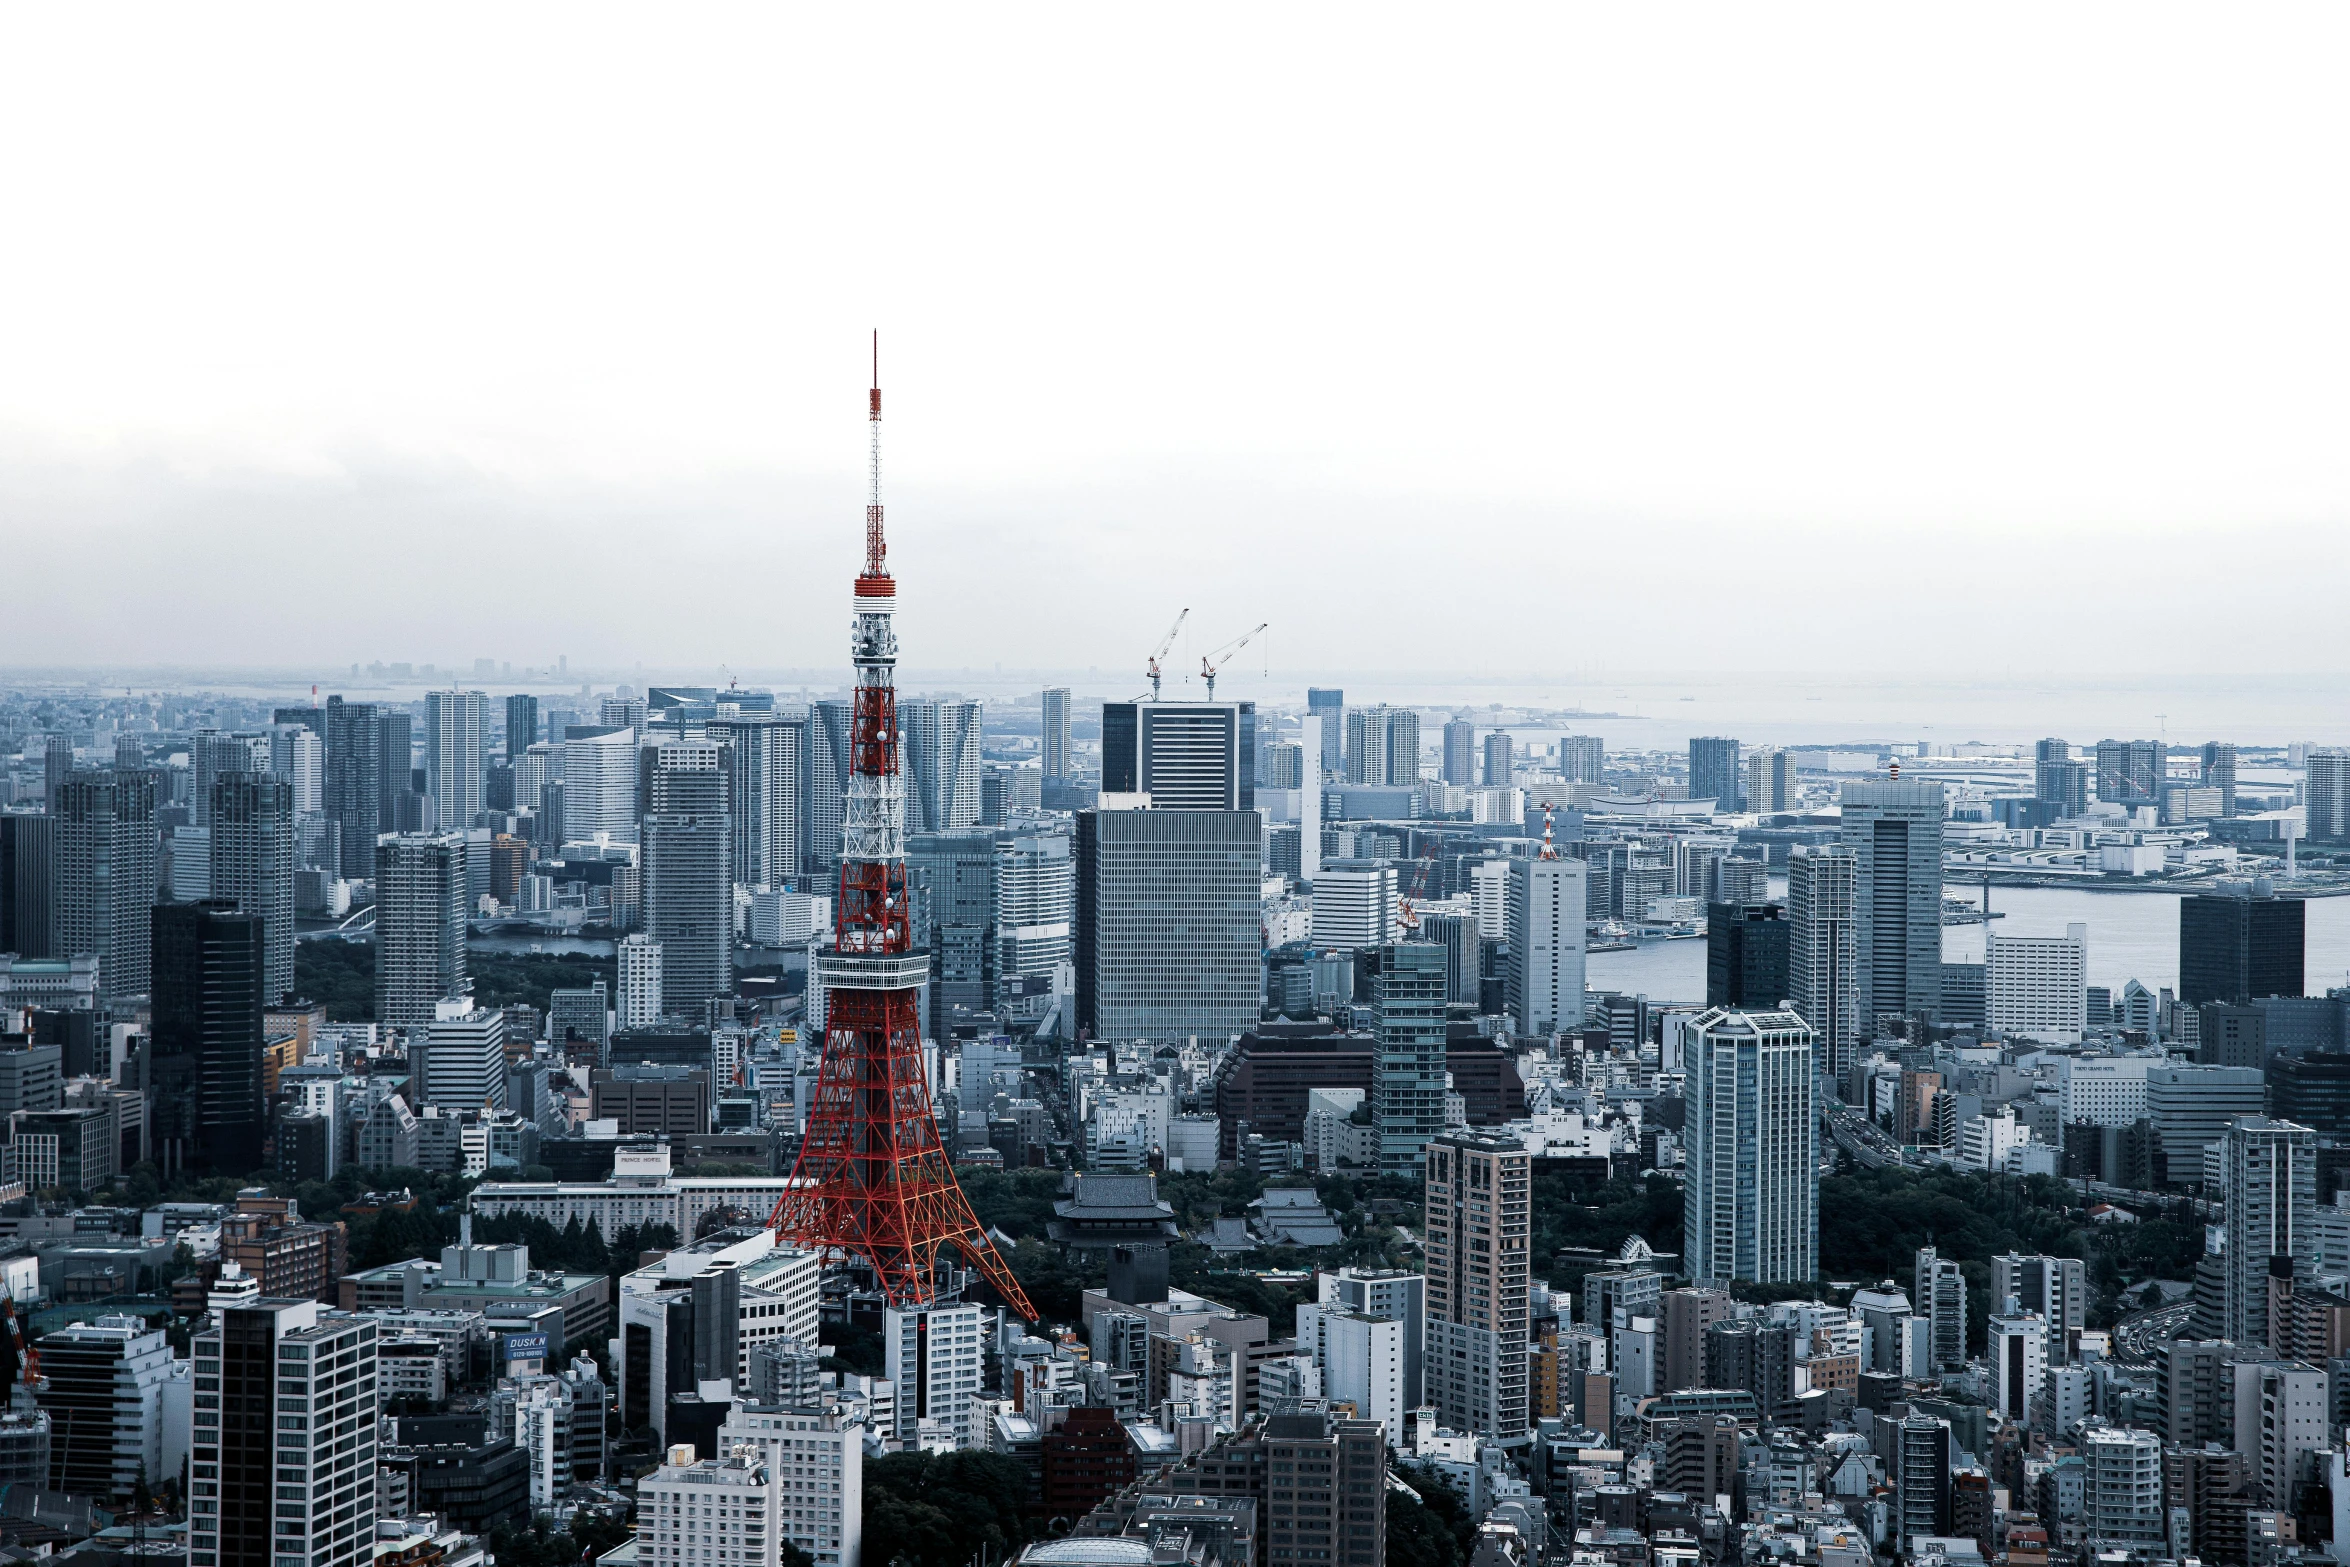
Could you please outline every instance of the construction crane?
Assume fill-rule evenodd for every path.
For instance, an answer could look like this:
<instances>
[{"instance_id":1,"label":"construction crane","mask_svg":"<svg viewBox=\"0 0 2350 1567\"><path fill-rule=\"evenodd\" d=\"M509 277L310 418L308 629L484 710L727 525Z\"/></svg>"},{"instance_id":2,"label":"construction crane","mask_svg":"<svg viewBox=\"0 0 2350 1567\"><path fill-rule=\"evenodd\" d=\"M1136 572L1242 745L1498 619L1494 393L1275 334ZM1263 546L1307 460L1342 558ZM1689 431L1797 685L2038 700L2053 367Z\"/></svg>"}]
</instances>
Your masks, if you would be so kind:
<instances>
[{"instance_id":1,"label":"construction crane","mask_svg":"<svg viewBox=\"0 0 2350 1567\"><path fill-rule=\"evenodd\" d=\"M1208 701L1214 699L1215 684L1220 668L1236 653L1259 634L1268 628L1269 622L1260 624L1202 658L1201 671L1205 683Z\"/></svg>"},{"instance_id":2,"label":"construction crane","mask_svg":"<svg viewBox=\"0 0 2350 1567\"><path fill-rule=\"evenodd\" d=\"M1151 696L1154 701L1159 698L1162 676L1161 661L1166 657L1189 612L1187 606L1179 614L1174 623L1147 661L1147 672L1151 687Z\"/></svg>"}]
</instances>

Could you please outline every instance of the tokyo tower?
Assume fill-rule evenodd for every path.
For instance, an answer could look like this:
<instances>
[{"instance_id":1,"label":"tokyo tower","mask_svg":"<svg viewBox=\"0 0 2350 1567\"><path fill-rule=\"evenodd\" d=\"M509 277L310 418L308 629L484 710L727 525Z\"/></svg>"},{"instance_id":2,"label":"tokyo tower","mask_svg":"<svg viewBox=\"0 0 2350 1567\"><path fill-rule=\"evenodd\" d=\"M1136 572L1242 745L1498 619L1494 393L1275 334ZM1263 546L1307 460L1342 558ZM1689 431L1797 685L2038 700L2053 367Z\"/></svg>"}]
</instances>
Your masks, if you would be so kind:
<instances>
[{"instance_id":1,"label":"tokyo tower","mask_svg":"<svg viewBox=\"0 0 2350 1567\"><path fill-rule=\"evenodd\" d=\"M962 1193L938 1134L920 1044L917 987L926 979L926 958L912 951L903 839L904 796L895 690L894 581L887 569L880 473L881 398L876 333L874 385L870 392L871 498L867 508L864 569L855 582L851 652L856 671L834 955L825 960L826 1032L815 1091L792 1181L768 1220L779 1242L865 1262L890 1306L922 1305L933 1301L938 1252L951 1243L1027 1321L1037 1314Z\"/></svg>"}]
</instances>

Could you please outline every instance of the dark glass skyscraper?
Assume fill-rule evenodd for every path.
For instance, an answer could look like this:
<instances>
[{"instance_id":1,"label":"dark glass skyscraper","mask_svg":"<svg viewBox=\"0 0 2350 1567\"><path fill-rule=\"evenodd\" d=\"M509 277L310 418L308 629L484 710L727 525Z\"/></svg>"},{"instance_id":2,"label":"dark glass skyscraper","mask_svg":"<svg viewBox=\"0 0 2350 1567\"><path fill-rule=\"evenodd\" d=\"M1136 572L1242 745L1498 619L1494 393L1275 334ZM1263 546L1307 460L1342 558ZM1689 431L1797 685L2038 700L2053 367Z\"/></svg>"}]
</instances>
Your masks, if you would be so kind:
<instances>
[{"instance_id":1,"label":"dark glass skyscraper","mask_svg":"<svg viewBox=\"0 0 2350 1567\"><path fill-rule=\"evenodd\" d=\"M363 879L374 875L376 837L384 830L383 784L384 780L383 735L374 703L349 703L338 695L328 697L325 712L324 811L339 826L340 874L344 879Z\"/></svg>"},{"instance_id":2,"label":"dark glass skyscraper","mask_svg":"<svg viewBox=\"0 0 2350 1567\"><path fill-rule=\"evenodd\" d=\"M505 728L505 753L509 765L517 764L530 745L540 739L539 703L537 697L524 694L514 694L507 697L504 704Z\"/></svg>"},{"instance_id":3,"label":"dark glass skyscraper","mask_svg":"<svg viewBox=\"0 0 2350 1567\"><path fill-rule=\"evenodd\" d=\"M266 963L264 920L220 901L159 905L152 916L154 963L152 1041L158 1121L152 1135L168 1170L174 1163L238 1176L260 1167L265 1119L263 1100L263 1016Z\"/></svg>"},{"instance_id":4,"label":"dark glass skyscraper","mask_svg":"<svg viewBox=\"0 0 2350 1567\"><path fill-rule=\"evenodd\" d=\"M643 916L645 932L662 945L662 1012L699 1019L709 998L731 992L734 918L726 776L720 769L720 747L705 743L681 743L654 750L649 805L643 827Z\"/></svg>"},{"instance_id":5,"label":"dark glass skyscraper","mask_svg":"<svg viewBox=\"0 0 2350 1567\"><path fill-rule=\"evenodd\" d=\"M1459 786L1472 786L1478 782L1476 772L1477 762L1474 725L1465 718L1455 718L1443 725L1441 770L1442 782Z\"/></svg>"},{"instance_id":6,"label":"dark glass skyscraper","mask_svg":"<svg viewBox=\"0 0 2350 1567\"><path fill-rule=\"evenodd\" d=\"M2231 1002L2304 994L2306 904L2299 900L2255 894L2247 887L2238 894L2189 895L2180 902L2179 948L2180 1002L2194 1006L2210 1001Z\"/></svg>"},{"instance_id":7,"label":"dark glass skyscraper","mask_svg":"<svg viewBox=\"0 0 2350 1567\"><path fill-rule=\"evenodd\" d=\"M0 812L0 951L32 959L59 956L53 944L52 911L56 894L54 856L56 818L48 814Z\"/></svg>"},{"instance_id":8,"label":"dark glass skyscraper","mask_svg":"<svg viewBox=\"0 0 2350 1567\"><path fill-rule=\"evenodd\" d=\"M1692 800L1713 798L1724 812L1739 810L1741 804L1740 743L1733 737L1695 737L1689 741L1689 795Z\"/></svg>"},{"instance_id":9,"label":"dark glass skyscraper","mask_svg":"<svg viewBox=\"0 0 2350 1567\"><path fill-rule=\"evenodd\" d=\"M1707 1005L1752 1010L1776 1009L1793 997L1789 969L1791 928L1781 904L1738 905L1715 903L1708 905Z\"/></svg>"}]
</instances>

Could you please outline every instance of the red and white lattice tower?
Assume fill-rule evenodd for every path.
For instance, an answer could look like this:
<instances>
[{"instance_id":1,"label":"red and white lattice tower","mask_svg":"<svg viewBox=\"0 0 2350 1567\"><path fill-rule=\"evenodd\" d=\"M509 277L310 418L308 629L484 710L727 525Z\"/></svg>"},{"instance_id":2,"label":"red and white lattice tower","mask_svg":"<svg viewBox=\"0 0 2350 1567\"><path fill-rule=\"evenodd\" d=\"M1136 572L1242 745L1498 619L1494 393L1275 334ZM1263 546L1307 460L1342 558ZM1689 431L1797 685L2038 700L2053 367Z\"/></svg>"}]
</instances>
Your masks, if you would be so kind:
<instances>
[{"instance_id":1,"label":"red and white lattice tower","mask_svg":"<svg viewBox=\"0 0 2350 1567\"><path fill-rule=\"evenodd\" d=\"M880 481L880 401L876 348L875 384L870 394L871 476L864 570L855 581L852 657L856 672L834 953L822 962L826 1000L826 1033L815 1091L793 1180L768 1220L781 1242L864 1262L890 1305L924 1304L933 1299L938 1252L952 1244L1027 1321L1037 1314L969 1207L939 1137L921 1050L917 988L926 978L926 958L912 952L903 834L903 789L895 689L894 582L887 568Z\"/></svg>"}]
</instances>

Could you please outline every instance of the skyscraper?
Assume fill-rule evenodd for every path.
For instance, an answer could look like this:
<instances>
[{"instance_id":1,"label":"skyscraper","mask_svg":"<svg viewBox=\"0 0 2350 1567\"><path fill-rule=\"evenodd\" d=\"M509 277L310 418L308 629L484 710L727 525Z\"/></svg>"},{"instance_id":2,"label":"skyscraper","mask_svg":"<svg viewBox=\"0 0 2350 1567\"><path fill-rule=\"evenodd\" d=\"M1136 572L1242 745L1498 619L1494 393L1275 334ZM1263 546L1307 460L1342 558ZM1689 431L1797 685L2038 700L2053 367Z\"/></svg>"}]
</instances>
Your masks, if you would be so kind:
<instances>
[{"instance_id":1,"label":"skyscraper","mask_svg":"<svg viewBox=\"0 0 2350 1567\"><path fill-rule=\"evenodd\" d=\"M2271 1276L2281 1266L2285 1278L2306 1280L2310 1273L2310 1245L2314 1235L2316 1133L2295 1123L2248 1116L2231 1124L2222 1141L2223 1218L2227 1236L2220 1336L2237 1343L2273 1345L2270 1329Z\"/></svg>"},{"instance_id":2,"label":"skyscraper","mask_svg":"<svg viewBox=\"0 0 2350 1567\"><path fill-rule=\"evenodd\" d=\"M908 892L913 906L911 935L915 950L930 954L928 1003L930 1038L952 1039L951 1022L958 1008L967 1013L982 1013L994 1004L997 835L991 828L967 827L953 831L911 834L907 841Z\"/></svg>"},{"instance_id":3,"label":"skyscraper","mask_svg":"<svg viewBox=\"0 0 2350 1567\"><path fill-rule=\"evenodd\" d=\"M683 742L659 747L653 754L650 807L643 824L643 929L662 947L662 1007L665 1015L700 1017L709 998L731 993L734 910L730 856L731 828L718 746L704 742Z\"/></svg>"},{"instance_id":4,"label":"skyscraper","mask_svg":"<svg viewBox=\"0 0 2350 1567\"><path fill-rule=\"evenodd\" d=\"M538 697L524 694L512 694L505 698L504 709L505 731L505 754L508 765L517 765L529 747L541 740Z\"/></svg>"},{"instance_id":5,"label":"skyscraper","mask_svg":"<svg viewBox=\"0 0 2350 1567\"><path fill-rule=\"evenodd\" d=\"M1426 1394L1437 1410L1441 1425L1506 1442L1529 1429L1529 1394L1527 1358L1531 1156L1517 1139L1459 1135L1437 1138L1426 1150L1424 1201L1426 1277Z\"/></svg>"},{"instance_id":6,"label":"skyscraper","mask_svg":"<svg viewBox=\"0 0 2350 1567\"><path fill-rule=\"evenodd\" d=\"M216 1421L194 1426L191 1465L190 1559L207 1567L357 1567L371 1560L376 1536L377 1323L325 1309L316 1302L262 1298L248 1275L245 1292L226 1280L213 1292L213 1316L192 1342L198 1418L216 1412ZM305 1430L279 1429L280 1396L291 1393L306 1407Z\"/></svg>"},{"instance_id":7,"label":"skyscraper","mask_svg":"<svg viewBox=\"0 0 2350 1567\"><path fill-rule=\"evenodd\" d=\"M2058 1043L2079 1043L2086 1028L2086 923L2072 923L2062 937L1987 934L1985 971L1986 1021L1990 1027L2029 1038Z\"/></svg>"},{"instance_id":8,"label":"skyscraper","mask_svg":"<svg viewBox=\"0 0 2350 1567\"><path fill-rule=\"evenodd\" d=\"M1112 810L1078 812L1075 840L1077 1019L1099 1039L1181 1040L1192 1036L1219 1039L1245 1030L1257 1020L1262 1003L1261 822L1255 811Z\"/></svg>"},{"instance_id":9,"label":"skyscraper","mask_svg":"<svg viewBox=\"0 0 2350 1567\"><path fill-rule=\"evenodd\" d=\"M1102 719L1102 793L1116 795L1149 794L1152 809L1217 810L1253 810L1255 782L1254 703L1149 702L1104 704Z\"/></svg>"},{"instance_id":10,"label":"skyscraper","mask_svg":"<svg viewBox=\"0 0 2350 1567\"><path fill-rule=\"evenodd\" d=\"M1040 698L1041 721L1040 754L1042 774L1046 779L1061 780L1072 775L1071 716L1071 690L1065 687L1045 688Z\"/></svg>"},{"instance_id":11,"label":"skyscraper","mask_svg":"<svg viewBox=\"0 0 2350 1567\"><path fill-rule=\"evenodd\" d=\"M1465 717L1455 717L1444 724L1442 732L1441 778L1444 783L1466 787L1477 783L1475 728Z\"/></svg>"},{"instance_id":12,"label":"skyscraper","mask_svg":"<svg viewBox=\"0 0 2350 1567\"><path fill-rule=\"evenodd\" d=\"M1371 1109L1379 1140L1379 1164L1382 1174L1406 1177L1418 1175L1428 1143L1443 1133L1445 1127L1447 974L1445 949L1430 943L1410 942L1385 945L1362 955L1374 963L1370 984L1377 1054L1372 1077Z\"/></svg>"},{"instance_id":13,"label":"skyscraper","mask_svg":"<svg viewBox=\"0 0 2350 1567\"><path fill-rule=\"evenodd\" d=\"M1874 1018L1887 1015L1936 1017L1939 1011L1942 955L1942 844L1945 807L1943 787L1935 782L1887 780L1850 783L1844 786L1841 840L1855 857L1855 926L1862 1027L1873 1027Z\"/></svg>"},{"instance_id":14,"label":"skyscraper","mask_svg":"<svg viewBox=\"0 0 2350 1567\"><path fill-rule=\"evenodd\" d=\"M1790 854L1787 910L1789 1000L1794 1011L1813 1027L1819 1053L1818 1070L1841 1082L1851 1063L1861 1021L1855 913L1857 861L1849 849L1840 846L1795 848Z\"/></svg>"},{"instance_id":15,"label":"skyscraper","mask_svg":"<svg viewBox=\"0 0 2350 1567\"><path fill-rule=\"evenodd\" d=\"M197 732L190 740L190 824L199 828L209 828L213 784L222 774L252 772L256 764L253 737L207 730Z\"/></svg>"},{"instance_id":16,"label":"skyscraper","mask_svg":"<svg viewBox=\"0 0 2350 1567\"><path fill-rule=\"evenodd\" d=\"M466 842L459 834L404 834L383 836L375 845L376 919L376 1020L384 1028L406 1028L432 1022L438 1002L469 993L467 958Z\"/></svg>"},{"instance_id":17,"label":"skyscraper","mask_svg":"<svg viewBox=\"0 0 2350 1567\"><path fill-rule=\"evenodd\" d=\"M980 810L982 710L977 702L906 701L899 704L907 813L906 829L910 832L944 831L977 824Z\"/></svg>"},{"instance_id":18,"label":"skyscraper","mask_svg":"<svg viewBox=\"0 0 2350 1567\"><path fill-rule=\"evenodd\" d=\"M2306 836L2314 842L2338 843L2350 840L2350 748L2330 747L2310 747L2305 756L2306 783L2305 790Z\"/></svg>"},{"instance_id":19,"label":"skyscraper","mask_svg":"<svg viewBox=\"0 0 2350 1567\"><path fill-rule=\"evenodd\" d=\"M152 1129L161 1160L233 1176L260 1168L266 1112L263 1077L265 934L261 917L214 902L158 905L151 915L155 966L151 1054L158 1122Z\"/></svg>"},{"instance_id":20,"label":"skyscraper","mask_svg":"<svg viewBox=\"0 0 2350 1567\"><path fill-rule=\"evenodd\" d=\"M293 794L292 814L296 820L319 815L324 809L324 742L318 728L305 724L280 724L273 726L269 737L270 759L269 773L289 784Z\"/></svg>"},{"instance_id":21,"label":"skyscraper","mask_svg":"<svg viewBox=\"0 0 2350 1567\"><path fill-rule=\"evenodd\" d=\"M2071 759L2070 743L2058 737L2035 742L2035 798L2052 806L2058 817L2078 817L2086 812L2088 794L2088 767Z\"/></svg>"},{"instance_id":22,"label":"skyscraper","mask_svg":"<svg viewBox=\"0 0 2350 1567\"><path fill-rule=\"evenodd\" d=\"M1562 737L1559 743L1560 773L1571 782L1599 784L1604 782L1604 749L1602 737L1570 735Z\"/></svg>"},{"instance_id":23,"label":"skyscraper","mask_svg":"<svg viewBox=\"0 0 2350 1567\"><path fill-rule=\"evenodd\" d=\"M1072 961L1075 894L1071 837L1066 833L1023 833L1000 838L997 848L995 935L998 945L996 973L999 986L1018 980L1051 976L1059 965Z\"/></svg>"},{"instance_id":24,"label":"skyscraper","mask_svg":"<svg viewBox=\"0 0 2350 1567\"><path fill-rule=\"evenodd\" d=\"M1692 800L1715 799L1718 811L1731 812L1741 809L1740 742L1733 737L1693 737L1689 742L1689 796Z\"/></svg>"},{"instance_id":25,"label":"skyscraper","mask_svg":"<svg viewBox=\"0 0 2350 1567\"><path fill-rule=\"evenodd\" d=\"M1781 904L1709 904L1707 926L1708 959L1707 1005L1754 1010L1775 1010L1792 996L1789 978L1791 925Z\"/></svg>"},{"instance_id":26,"label":"skyscraper","mask_svg":"<svg viewBox=\"0 0 2350 1567\"><path fill-rule=\"evenodd\" d=\"M807 726L805 717L796 711L785 713L751 713L708 721L707 736L723 747L722 758L728 781L732 873L740 885L779 887L801 877L801 807Z\"/></svg>"},{"instance_id":27,"label":"skyscraper","mask_svg":"<svg viewBox=\"0 0 2350 1567\"><path fill-rule=\"evenodd\" d=\"M1344 763L1343 745L1346 732L1346 710L1343 690L1335 688L1309 688L1307 692L1307 715L1321 720L1320 764L1322 776L1326 778L1345 778L1347 774Z\"/></svg>"},{"instance_id":28,"label":"skyscraper","mask_svg":"<svg viewBox=\"0 0 2350 1567\"><path fill-rule=\"evenodd\" d=\"M273 1006L293 991L295 940L294 879L297 859L292 786L280 780L250 772L221 774L214 782L210 852L210 894L213 899L263 919L265 957L262 998Z\"/></svg>"},{"instance_id":29,"label":"skyscraper","mask_svg":"<svg viewBox=\"0 0 2350 1567\"><path fill-rule=\"evenodd\" d=\"M75 771L58 785L54 798L54 901L51 912L53 948L59 956L97 954L101 992L110 1001L147 992L150 984L151 910L156 903L159 883L158 775L152 771Z\"/></svg>"},{"instance_id":30,"label":"skyscraper","mask_svg":"<svg viewBox=\"0 0 2350 1567\"><path fill-rule=\"evenodd\" d=\"M1419 716L1415 710L1382 705L1346 711L1345 778L1352 784L1416 787L1420 780Z\"/></svg>"},{"instance_id":31,"label":"skyscraper","mask_svg":"<svg viewBox=\"0 0 2350 1567\"><path fill-rule=\"evenodd\" d=\"M379 804L378 832L422 831L430 825L423 815L423 803L429 794L429 786L420 788L414 758L413 716L405 710L379 709L375 720L379 735L376 751L380 772L375 794Z\"/></svg>"},{"instance_id":32,"label":"skyscraper","mask_svg":"<svg viewBox=\"0 0 2350 1567\"><path fill-rule=\"evenodd\" d=\"M1489 732L1483 743L1483 784L1489 787L1510 787L1514 781L1513 737L1505 729Z\"/></svg>"},{"instance_id":33,"label":"skyscraper","mask_svg":"<svg viewBox=\"0 0 2350 1567\"><path fill-rule=\"evenodd\" d=\"M600 834L617 844L639 842L638 795L638 744L634 729L613 729L565 740L562 756L562 826L564 842L594 842Z\"/></svg>"},{"instance_id":34,"label":"skyscraper","mask_svg":"<svg viewBox=\"0 0 2350 1567\"><path fill-rule=\"evenodd\" d=\"M851 770L850 703L828 700L813 703L809 710L806 783L803 794L804 843L803 874L821 883L829 883L839 874L846 797Z\"/></svg>"},{"instance_id":35,"label":"skyscraper","mask_svg":"<svg viewBox=\"0 0 2350 1567\"><path fill-rule=\"evenodd\" d=\"M1810 1281L1817 1275L1817 1165L1814 1104L1814 1039L1811 1027L1791 1011L1744 1012L1715 1007L1684 1027L1685 1100L1684 1268L1699 1283L1736 1281L1778 1283Z\"/></svg>"},{"instance_id":36,"label":"skyscraper","mask_svg":"<svg viewBox=\"0 0 2350 1567\"><path fill-rule=\"evenodd\" d=\"M51 814L0 811L0 951L28 958L61 957L54 944L53 912L57 896L55 855L57 818Z\"/></svg>"},{"instance_id":37,"label":"skyscraper","mask_svg":"<svg viewBox=\"0 0 2350 1567\"><path fill-rule=\"evenodd\" d=\"M487 809L484 764L488 749L488 698L482 691L453 691L427 693L426 734L426 764L428 793L435 803L435 823L442 831L459 831L472 827L478 815Z\"/></svg>"},{"instance_id":38,"label":"skyscraper","mask_svg":"<svg viewBox=\"0 0 2350 1567\"><path fill-rule=\"evenodd\" d=\"M75 750L70 735L53 733L45 737L43 757L43 802L54 811L58 786L76 769Z\"/></svg>"},{"instance_id":39,"label":"skyscraper","mask_svg":"<svg viewBox=\"0 0 2350 1567\"><path fill-rule=\"evenodd\" d=\"M1579 1029L1584 1017L1587 868L1581 860L1531 857L1509 861L1507 1002L1516 1032L1534 1037Z\"/></svg>"},{"instance_id":40,"label":"skyscraper","mask_svg":"<svg viewBox=\"0 0 2350 1567\"><path fill-rule=\"evenodd\" d=\"M382 828L383 736L375 704L346 702L339 694L326 699L324 811L338 826L342 877L361 880L374 874L375 840Z\"/></svg>"},{"instance_id":41,"label":"skyscraper","mask_svg":"<svg viewBox=\"0 0 2350 1567\"><path fill-rule=\"evenodd\" d=\"M616 1000L617 1026L622 1029L639 1029L651 1026L662 1016L662 945L641 931L624 938L617 946L617 989Z\"/></svg>"},{"instance_id":42,"label":"skyscraper","mask_svg":"<svg viewBox=\"0 0 2350 1567\"><path fill-rule=\"evenodd\" d=\"M2094 788L2100 801L2131 806L2159 803L2162 784L2167 772L2167 747L2162 740L2121 741L2108 739L2096 743Z\"/></svg>"},{"instance_id":43,"label":"skyscraper","mask_svg":"<svg viewBox=\"0 0 2350 1567\"><path fill-rule=\"evenodd\" d=\"M1963 1369L1967 1359L1967 1288L1959 1262L1940 1258L1934 1247L1919 1248L1915 1258L1913 1299L1916 1313L1927 1319L1927 1355L1929 1369L1936 1373Z\"/></svg>"},{"instance_id":44,"label":"skyscraper","mask_svg":"<svg viewBox=\"0 0 2350 1567\"><path fill-rule=\"evenodd\" d=\"M2222 884L2215 892L2191 894L2181 900L2179 910L2179 1001L2194 1006L2210 1002L2239 1003L2276 996L2304 995L2307 904L2300 899L2282 898L2240 882Z\"/></svg>"},{"instance_id":45,"label":"skyscraper","mask_svg":"<svg viewBox=\"0 0 2350 1567\"><path fill-rule=\"evenodd\" d=\"M1746 809L1763 814L1783 813L1792 809L1796 800L1793 754L1784 748L1759 748L1747 757Z\"/></svg>"},{"instance_id":46,"label":"skyscraper","mask_svg":"<svg viewBox=\"0 0 2350 1567\"><path fill-rule=\"evenodd\" d=\"M2233 817L2236 813L2237 769L2236 747L2232 742L2206 742L2201 749L2201 781L2205 787L2218 789L2221 793L2221 815Z\"/></svg>"}]
</instances>

